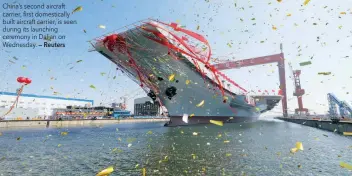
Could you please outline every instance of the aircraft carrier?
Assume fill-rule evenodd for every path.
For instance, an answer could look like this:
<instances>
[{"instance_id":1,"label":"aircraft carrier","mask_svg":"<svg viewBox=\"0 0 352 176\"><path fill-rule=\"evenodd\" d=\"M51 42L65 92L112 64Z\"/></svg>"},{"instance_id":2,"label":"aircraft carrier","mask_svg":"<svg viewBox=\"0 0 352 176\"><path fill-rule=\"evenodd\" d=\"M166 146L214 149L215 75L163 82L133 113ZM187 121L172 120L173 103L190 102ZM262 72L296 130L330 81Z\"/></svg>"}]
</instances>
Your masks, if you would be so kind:
<instances>
[{"instance_id":1,"label":"aircraft carrier","mask_svg":"<svg viewBox=\"0 0 352 176\"><path fill-rule=\"evenodd\" d=\"M211 53L210 47L202 36L191 31L181 29L181 28L173 23L170 25L154 20L147 20L127 26L120 31L116 31L90 41L95 50L117 65L117 68L142 87L149 97L158 102L166 108L170 121L164 126L172 126L189 125L205 123L210 123L210 120L216 120L231 123L256 121L261 114L270 110L278 104L282 97L280 96L266 96L262 95L254 96L249 96L245 89L236 84L226 76L213 68L209 65ZM188 116L188 121L181 120L183 116Z\"/></svg>"}]
</instances>

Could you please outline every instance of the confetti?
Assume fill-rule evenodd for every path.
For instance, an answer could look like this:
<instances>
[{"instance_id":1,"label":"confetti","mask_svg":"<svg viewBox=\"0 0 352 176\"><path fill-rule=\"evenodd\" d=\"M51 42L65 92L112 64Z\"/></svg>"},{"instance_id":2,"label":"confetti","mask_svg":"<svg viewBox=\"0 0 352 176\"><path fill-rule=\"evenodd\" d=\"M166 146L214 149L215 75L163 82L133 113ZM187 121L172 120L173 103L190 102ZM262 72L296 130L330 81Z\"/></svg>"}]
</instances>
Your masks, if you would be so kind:
<instances>
[{"instance_id":1,"label":"confetti","mask_svg":"<svg viewBox=\"0 0 352 176\"><path fill-rule=\"evenodd\" d=\"M292 153L295 153L299 150L297 148L293 148L289 151Z\"/></svg>"},{"instance_id":2,"label":"confetti","mask_svg":"<svg viewBox=\"0 0 352 176\"><path fill-rule=\"evenodd\" d=\"M142 175L145 176L146 176L146 168L143 168L142 171Z\"/></svg>"},{"instance_id":3,"label":"confetti","mask_svg":"<svg viewBox=\"0 0 352 176\"><path fill-rule=\"evenodd\" d=\"M83 7L81 6L79 6L73 10L72 13L72 14L76 12L82 11L83 9Z\"/></svg>"},{"instance_id":4,"label":"confetti","mask_svg":"<svg viewBox=\"0 0 352 176\"><path fill-rule=\"evenodd\" d=\"M349 164L341 161L340 163L340 167L345 168L351 170L352 170L352 165Z\"/></svg>"},{"instance_id":5,"label":"confetti","mask_svg":"<svg viewBox=\"0 0 352 176\"><path fill-rule=\"evenodd\" d=\"M304 66L312 64L311 61L307 61L305 62L298 63L301 65L299 66Z\"/></svg>"},{"instance_id":6,"label":"confetti","mask_svg":"<svg viewBox=\"0 0 352 176\"><path fill-rule=\"evenodd\" d=\"M79 60L77 61L75 62L77 63L82 62L84 60Z\"/></svg>"},{"instance_id":7,"label":"confetti","mask_svg":"<svg viewBox=\"0 0 352 176\"><path fill-rule=\"evenodd\" d=\"M186 80L186 84L187 86L190 82L190 80Z\"/></svg>"},{"instance_id":8,"label":"confetti","mask_svg":"<svg viewBox=\"0 0 352 176\"><path fill-rule=\"evenodd\" d=\"M348 136L352 136L352 132L343 132L343 135Z\"/></svg>"},{"instance_id":9,"label":"confetti","mask_svg":"<svg viewBox=\"0 0 352 176\"><path fill-rule=\"evenodd\" d=\"M90 88L95 89L97 88L93 85L90 85Z\"/></svg>"},{"instance_id":10,"label":"confetti","mask_svg":"<svg viewBox=\"0 0 352 176\"><path fill-rule=\"evenodd\" d=\"M193 132L193 135L196 136L199 134L197 132Z\"/></svg>"},{"instance_id":11,"label":"confetti","mask_svg":"<svg viewBox=\"0 0 352 176\"><path fill-rule=\"evenodd\" d=\"M107 168L98 173L96 176L104 176L108 175L114 171L114 170L113 166L111 166Z\"/></svg>"},{"instance_id":12,"label":"confetti","mask_svg":"<svg viewBox=\"0 0 352 176\"><path fill-rule=\"evenodd\" d=\"M62 137L63 136L65 136L69 133L67 132L61 132Z\"/></svg>"},{"instance_id":13,"label":"confetti","mask_svg":"<svg viewBox=\"0 0 352 176\"><path fill-rule=\"evenodd\" d=\"M286 16L290 17L291 15L289 12Z\"/></svg>"},{"instance_id":14,"label":"confetti","mask_svg":"<svg viewBox=\"0 0 352 176\"><path fill-rule=\"evenodd\" d=\"M229 143L231 141L227 140L225 141L223 142L225 143Z\"/></svg>"},{"instance_id":15,"label":"confetti","mask_svg":"<svg viewBox=\"0 0 352 176\"><path fill-rule=\"evenodd\" d=\"M61 147L63 145L59 144L58 143L58 147Z\"/></svg>"},{"instance_id":16,"label":"confetti","mask_svg":"<svg viewBox=\"0 0 352 176\"><path fill-rule=\"evenodd\" d=\"M168 78L170 82L174 81L175 79L175 74L171 74Z\"/></svg>"},{"instance_id":17,"label":"confetti","mask_svg":"<svg viewBox=\"0 0 352 176\"><path fill-rule=\"evenodd\" d=\"M296 142L296 148L300 150L303 150L303 146L302 142Z\"/></svg>"},{"instance_id":18,"label":"confetti","mask_svg":"<svg viewBox=\"0 0 352 176\"><path fill-rule=\"evenodd\" d=\"M107 28L103 25L99 25L98 27L102 29L103 29Z\"/></svg>"},{"instance_id":19,"label":"confetti","mask_svg":"<svg viewBox=\"0 0 352 176\"><path fill-rule=\"evenodd\" d=\"M223 121L210 120L210 123L220 126L223 126Z\"/></svg>"},{"instance_id":20,"label":"confetti","mask_svg":"<svg viewBox=\"0 0 352 176\"><path fill-rule=\"evenodd\" d=\"M128 147L131 147L132 145L133 144L128 144Z\"/></svg>"},{"instance_id":21,"label":"confetti","mask_svg":"<svg viewBox=\"0 0 352 176\"><path fill-rule=\"evenodd\" d=\"M311 1L309 0L305 0L303 4L306 5Z\"/></svg>"},{"instance_id":22,"label":"confetti","mask_svg":"<svg viewBox=\"0 0 352 176\"><path fill-rule=\"evenodd\" d=\"M201 29L200 28L199 24L197 27L197 30Z\"/></svg>"},{"instance_id":23,"label":"confetti","mask_svg":"<svg viewBox=\"0 0 352 176\"><path fill-rule=\"evenodd\" d=\"M184 114L182 118L182 121L186 123L188 123L188 114Z\"/></svg>"},{"instance_id":24,"label":"confetti","mask_svg":"<svg viewBox=\"0 0 352 176\"><path fill-rule=\"evenodd\" d=\"M332 73L330 72L318 72L318 75L330 75Z\"/></svg>"},{"instance_id":25,"label":"confetti","mask_svg":"<svg viewBox=\"0 0 352 176\"><path fill-rule=\"evenodd\" d=\"M152 131L148 131L147 134L153 134Z\"/></svg>"},{"instance_id":26,"label":"confetti","mask_svg":"<svg viewBox=\"0 0 352 176\"><path fill-rule=\"evenodd\" d=\"M200 107L204 105L204 100L203 100L198 104L195 106Z\"/></svg>"},{"instance_id":27,"label":"confetti","mask_svg":"<svg viewBox=\"0 0 352 176\"><path fill-rule=\"evenodd\" d=\"M273 24L272 28L273 30L277 30L277 29Z\"/></svg>"}]
</instances>

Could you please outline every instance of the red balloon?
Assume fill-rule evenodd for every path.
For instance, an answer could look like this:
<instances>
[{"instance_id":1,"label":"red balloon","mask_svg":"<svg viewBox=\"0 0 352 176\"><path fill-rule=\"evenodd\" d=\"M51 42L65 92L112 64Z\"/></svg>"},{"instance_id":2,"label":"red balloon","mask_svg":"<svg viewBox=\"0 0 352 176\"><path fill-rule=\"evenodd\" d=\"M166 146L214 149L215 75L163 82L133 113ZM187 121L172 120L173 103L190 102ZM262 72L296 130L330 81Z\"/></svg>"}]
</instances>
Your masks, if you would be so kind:
<instances>
[{"instance_id":1,"label":"red balloon","mask_svg":"<svg viewBox=\"0 0 352 176\"><path fill-rule=\"evenodd\" d=\"M17 80L19 83L24 83L26 78L22 77L18 77Z\"/></svg>"},{"instance_id":2,"label":"red balloon","mask_svg":"<svg viewBox=\"0 0 352 176\"><path fill-rule=\"evenodd\" d=\"M33 81L32 80L28 78L25 78L24 81L24 83L29 84Z\"/></svg>"}]
</instances>

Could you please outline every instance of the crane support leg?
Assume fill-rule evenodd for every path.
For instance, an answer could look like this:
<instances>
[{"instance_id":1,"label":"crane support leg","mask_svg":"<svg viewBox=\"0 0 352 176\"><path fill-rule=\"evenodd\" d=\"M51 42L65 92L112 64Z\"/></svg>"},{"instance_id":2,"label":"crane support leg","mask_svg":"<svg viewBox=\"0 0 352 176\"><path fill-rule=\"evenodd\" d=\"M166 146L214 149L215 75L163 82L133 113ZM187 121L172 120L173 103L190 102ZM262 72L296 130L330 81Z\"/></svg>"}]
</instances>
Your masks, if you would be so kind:
<instances>
[{"instance_id":1,"label":"crane support leg","mask_svg":"<svg viewBox=\"0 0 352 176\"><path fill-rule=\"evenodd\" d=\"M282 59L278 61L279 78L280 82L280 88L282 91L282 97L283 95L282 102L283 116L286 117L288 116L287 107L287 98L286 85L285 68L284 56L282 52L281 54L281 57Z\"/></svg>"}]
</instances>

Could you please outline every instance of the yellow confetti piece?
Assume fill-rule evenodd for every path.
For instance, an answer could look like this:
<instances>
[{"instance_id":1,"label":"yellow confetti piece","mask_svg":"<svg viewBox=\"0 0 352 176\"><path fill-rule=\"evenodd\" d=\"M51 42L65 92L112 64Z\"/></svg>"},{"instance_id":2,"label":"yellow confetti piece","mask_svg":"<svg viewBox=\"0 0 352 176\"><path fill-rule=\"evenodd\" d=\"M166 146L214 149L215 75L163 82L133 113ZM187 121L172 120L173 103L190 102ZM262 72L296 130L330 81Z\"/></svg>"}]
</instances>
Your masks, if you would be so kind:
<instances>
[{"instance_id":1,"label":"yellow confetti piece","mask_svg":"<svg viewBox=\"0 0 352 176\"><path fill-rule=\"evenodd\" d=\"M196 136L199 134L197 132L193 132L193 135Z\"/></svg>"},{"instance_id":2,"label":"yellow confetti piece","mask_svg":"<svg viewBox=\"0 0 352 176\"><path fill-rule=\"evenodd\" d=\"M223 121L210 120L210 123L220 126L223 126Z\"/></svg>"},{"instance_id":3,"label":"yellow confetti piece","mask_svg":"<svg viewBox=\"0 0 352 176\"><path fill-rule=\"evenodd\" d=\"M220 138L223 136L220 134L219 133L217 137Z\"/></svg>"},{"instance_id":4,"label":"yellow confetti piece","mask_svg":"<svg viewBox=\"0 0 352 176\"><path fill-rule=\"evenodd\" d=\"M340 163L340 167L345 168L351 170L352 170L352 165L349 164L341 161Z\"/></svg>"},{"instance_id":5,"label":"yellow confetti piece","mask_svg":"<svg viewBox=\"0 0 352 176\"><path fill-rule=\"evenodd\" d=\"M343 132L343 135L348 136L352 136L352 132Z\"/></svg>"},{"instance_id":6,"label":"yellow confetti piece","mask_svg":"<svg viewBox=\"0 0 352 176\"><path fill-rule=\"evenodd\" d=\"M296 148L300 150L303 150L303 146L302 142L296 142Z\"/></svg>"},{"instance_id":7,"label":"yellow confetti piece","mask_svg":"<svg viewBox=\"0 0 352 176\"><path fill-rule=\"evenodd\" d=\"M295 153L299 150L297 148L293 148L289 151L292 153Z\"/></svg>"},{"instance_id":8,"label":"yellow confetti piece","mask_svg":"<svg viewBox=\"0 0 352 176\"><path fill-rule=\"evenodd\" d=\"M277 0L277 2L282 2L282 0Z\"/></svg>"},{"instance_id":9,"label":"yellow confetti piece","mask_svg":"<svg viewBox=\"0 0 352 176\"><path fill-rule=\"evenodd\" d=\"M98 27L102 29L103 29L107 28L103 25L99 25Z\"/></svg>"},{"instance_id":10,"label":"yellow confetti piece","mask_svg":"<svg viewBox=\"0 0 352 176\"><path fill-rule=\"evenodd\" d=\"M82 11L83 9L83 7L81 6L79 6L73 10L72 13L72 14L76 12Z\"/></svg>"},{"instance_id":11,"label":"yellow confetti piece","mask_svg":"<svg viewBox=\"0 0 352 176\"><path fill-rule=\"evenodd\" d=\"M152 131L148 131L147 134L153 134Z\"/></svg>"},{"instance_id":12,"label":"yellow confetti piece","mask_svg":"<svg viewBox=\"0 0 352 176\"><path fill-rule=\"evenodd\" d=\"M142 175L145 176L146 176L146 168L143 168L142 171Z\"/></svg>"},{"instance_id":13,"label":"yellow confetti piece","mask_svg":"<svg viewBox=\"0 0 352 176\"><path fill-rule=\"evenodd\" d=\"M346 12L340 12L340 14L346 15Z\"/></svg>"},{"instance_id":14,"label":"yellow confetti piece","mask_svg":"<svg viewBox=\"0 0 352 176\"><path fill-rule=\"evenodd\" d=\"M226 157L232 156L232 154L230 153L226 153Z\"/></svg>"},{"instance_id":15,"label":"yellow confetti piece","mask_svg":"<svg viewBox=\"0 0 352 176\"><path fill-rule=\"evenodd\" d=\"M229 140L225 140L224 143L229 143L230 141Z\"/></svg>"},{"instance_id":16,"label":"yellow confetti piece","mask_svg":"<svg viewBox=\"0 0 352 176\"><path fill-rule=\"evenodd\" d=\"M63 145L59 144L58 143L58 147L61 147Z\"/></svg>"},{"instance_id":17,"label":"yellow confetti piece","mask_svg":"<svg viewBox=\"0 0 352 176\"><path fill-rule=\"evenodd\" d=\"M196 159L196 155L195 154L191 154L193 159Z\"/></svg>"},{"instance_id":18,"label":"yellow confetti piece","mask_svg":"<svg viewBox=\"0 0 352 176\"><path fill-rule=\"evenodd\" d=\"M192 117L196 114L192 114L188 117Z\"/></svg>"},{"instance_id":19,"label":"yellow confetti piece","mask_svg":"<svg viewBox=\"0 0 352 176\"><path fill-rule=\"evenodd\" d=\"M139 164L136 164L135 168L138 168Z\"/></svg>"},{"instance_id":20,"label":"yellow confetti piece","mask_svg":"<svg viewBox=\"0 0 352 176\"><path fill-rule=\"evenodd\" d=\"M199 24L197 27L197 30L201 29L200 28Z\"/></svg>"},{"instance_id":21,"label":"yellow confetti piece","mask_svg":"<svg viewBox=\"0 0 352 176\"><path fill-rule=\"evenodd\" d=\"M318 75L330 75L332 73L330 72L318 72Z\"/></svg>"},{"instance_id":22,"label":"yellow confetti piece","mask_svg":"<svg viewBox=\"0 0 352 176\"><path fill-rule=\"evenodd\" d=\"M288 17L292 15L289 13L285 16L289 16Z\"/></svg>"},{"instance_id":23,"label":"yellow confetti piece","mask_svg":"<svg viewBox=\"0 0 352 176\"><path fill-rule=\"evenodd\" d=\"M185 133L181 130L180 133L183 134Z\"/></svg>"},{"instance_id":24,"label":"yellow confetti piece","mask_svg":"<svg viewBox=\"0 0 352 176\"><path fill-rule=\"evenodd\" d=\"M309 0L305 0L303 4L306 5L311 1Z\"/></svg>"},{"instance_id":25,"label":"yellow confetti piece","mask_svg":"<svg viewBox=\"0 0 352 176\"><path fill-rule=\"evenodd\" d=\"M198 104L195 106L200 107L204 105L204 100L203 100Z\"/></svg>"},{"instance_id":26,"label":"yellow confetti piece","mask_svg":"<svg viewBox=\"0 0 352 176\"><path fill-rule=\"evenodd\" d=\"M175 74L172 74L168 77L169 81L174 81L175 77Z\"/></svg>"},{"instance_id":27,"label":"yellow confetti piece","mask_svg":"<svg viewBox=\"0 0 352 176\"><path fill-rule=\"evenodd\" d=\"M187 86L190 82L190 80L186 80L186 84Z\"/></svg>"},{"instance_id":28,"label":"yellow confetti piece","mask_svg":"<svg viewBox=\"0 0 352 176\"><path fill-rule=\"evenodd\" d=\"M97 88L93 85L90 85L90 88L95 89Z\"/></svg>"},{"instance_id":29,"label":"yellow confetti piece","mask_svg":"<svg viewBox=\"0 0 352 176\"><path fill-rule=\"evenodd\" d=\"M277 30L277 29L273 24L272 28L273 30Z\"/></svg>"},{"instance_id":30,"label":"yellow confetti piece","mask_svg":"<svg viewBox=\"0 0 352 176\"><path fill-rule=\"evenodd\" d=\"M65 136L69 133L67 132L61 132L62 137L63 136Z\"/></svg>"},{"instance_id":31,"label":"yellow confetti piece","mask_svg":"<svg viewBox=\"0 0 352 176\"><path fill-rule=\"evenodd\" d=\"M98 173L96 176L104 176L108 175L114 171L114 170L113 166L111 166L107 168Z\"/></svg>"}]
</instances>

